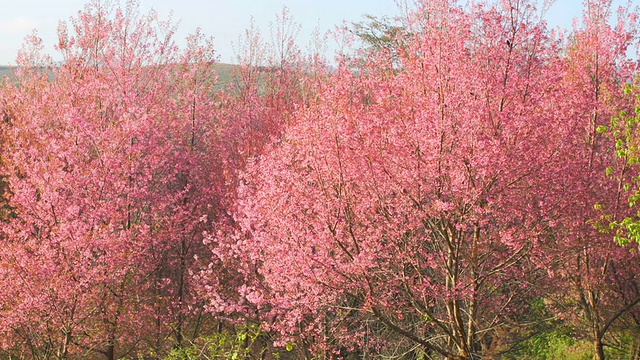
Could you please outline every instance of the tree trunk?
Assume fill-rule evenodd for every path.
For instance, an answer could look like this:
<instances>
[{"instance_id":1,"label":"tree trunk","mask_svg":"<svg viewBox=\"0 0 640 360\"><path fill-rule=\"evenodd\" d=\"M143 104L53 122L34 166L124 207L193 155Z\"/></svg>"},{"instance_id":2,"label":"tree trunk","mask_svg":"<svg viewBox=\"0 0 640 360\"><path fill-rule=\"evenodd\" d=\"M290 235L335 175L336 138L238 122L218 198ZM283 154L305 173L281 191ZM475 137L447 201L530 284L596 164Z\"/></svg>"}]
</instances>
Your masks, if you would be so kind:
<instances>
[{"instance_id":1,"label":"tree trunk","mask_svg":"<svg viewBox=\"0 0 640 360\"><path fill-rule=\"evenodd\" d=\"M113 343L109 343L106 350L104 353L106 357L107 360L115 360L115 347Z\"/></svg>"},{"instance_id":2,"label":"tree trunk","mask_svg":"<svg viewBox=\"0 0 640 360\"><path fill-rule=\"evenodd\" d=\"M597 334L596 334L593 345L594 345L594 359L597 360L605 360L604 345L603 347L602 338Z\"/></svg>"}]
</instances>

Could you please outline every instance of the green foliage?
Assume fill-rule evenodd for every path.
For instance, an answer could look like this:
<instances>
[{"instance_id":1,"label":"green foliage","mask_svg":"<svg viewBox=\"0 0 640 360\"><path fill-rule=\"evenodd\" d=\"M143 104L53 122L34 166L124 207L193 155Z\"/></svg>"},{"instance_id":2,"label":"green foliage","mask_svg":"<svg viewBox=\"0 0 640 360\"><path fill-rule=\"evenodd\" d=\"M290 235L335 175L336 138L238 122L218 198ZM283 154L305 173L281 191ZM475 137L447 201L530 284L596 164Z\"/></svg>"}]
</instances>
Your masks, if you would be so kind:
<instances>
[{"instance_id":1,"label":"green foliage","mask_svg":"<svg viewBox=\"0 0 640 360\"><path fill-rule=\"evenodd\" d=\"M571 336L568 332L561 329L558 329L539 334L531 338L524 343L524 348L513 359L548 360L559 359L572 360L589 360L593 359L593 353L591 344L586 340L577 340Z\"/></svg>"},{"instance_id":2,"label":"green foliage","mask_svg":"<svg viewBox=\"0 0 640 360\"><path fill-rule=\"evenodd\" d=\"M191 342L189 346L173 349L163 360L196 360L203 359L236 360L251 358L251 354L256 352L261 353L267 351L266 344L259 343L259 339L266 335L259 326L250 324L236 327L234 330L224 330L218 333L197 339ZM278 354L273 355L278 358Z\"/></svg>"},{"instance_id":3,"label":"green foliage","mask_svg":"<svg viewBox=\"0 0 640 360\"><path fill-rule=\"evenodd\" d=\"M372 15L365 15L366 20L352 24L352 32L362 40L366 45L375 49L379 49L384 48L391 49L397 46L398 37L405 29L399 25L394 20L387 17L378 18Z\"/></svg>"},{"instance_id":4,"label":"green foliage","mask_svg":"<svg viewBox=\"0 0 640 360\"><path fill-rule=\"evenodd\" d=\"M605 349L607 359L637 359L640 351L640 340L638 337L638 331L634 329L625 329L616 332L609 340Z\"/></svg>"},{"instance_id":5,"label":"green foliage","mask_svg":"<svg viewBox=\"0 0 640 360\"><path fill-rule=\"evenodd\" d=\"M599 133L609 132L614 142L616 155L620 160L624 172L636 167L640 164L640 88L633 84L626 84L623 93L636 103L632 114L625 110L620 110L618 114L612 117L610 127L601 126L597 129ZM610 214L603 216L602 220L609 220L609 226L603 226L601 230L607 228L614 235L614 239L623 246L633 242L640 242L640 211L634 216L628 216L621 220L613 220ZM634 176L630 178L620 178L622 189L626 194L629 208L636 208L640 200L640 177ZM606 169L606 176L613 177L615 172L613 166Z\"/></svg>"},{"instance_id":6,"label":"green foliage","mask_svg":"<svg viewBox=\"0 0 640 360\"><path fill-rule=\"evenodd\" d=\"M557 359L570 360L590 360L594 358L593 345L588 339L577 339L571 335L571 331L564 327L555 327L538 334L524 342L521 349L512 355L508 355L506 359L518 360L522 359L531 360L553 360ZM638 341L637 332L624 330L613 333L605 349L606 359L632 359L640 347Z\"/></svg>"}]
</instances>

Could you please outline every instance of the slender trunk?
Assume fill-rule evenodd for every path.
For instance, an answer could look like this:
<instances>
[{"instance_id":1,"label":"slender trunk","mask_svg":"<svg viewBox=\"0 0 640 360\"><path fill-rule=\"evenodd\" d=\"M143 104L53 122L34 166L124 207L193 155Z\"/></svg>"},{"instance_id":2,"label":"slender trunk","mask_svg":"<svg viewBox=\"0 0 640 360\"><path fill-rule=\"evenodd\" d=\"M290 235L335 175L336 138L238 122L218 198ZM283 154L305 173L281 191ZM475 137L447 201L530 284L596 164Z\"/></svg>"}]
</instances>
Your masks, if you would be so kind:
<instances>
[{"instance_id":1,"label":"slender trunk","mask_svg":"<svg viewBox=\"0 0 640 360\"><path fill-rule=\"evenodd\" d=\"M68 351L69 346L71 342L71 331L65 329L64 334L64 342L61 350L59 356L60 359L67 359Z\"/></svg>"},{"instance_id":2,"label":"slender trunk","mask_svg":"<svg viewBox=\"0 0 640 360\"><path fill-rule=\"evenodd\" d=\"M594 360L605 360L604 349L602 342L602 334L600 322L600 315L598 309L598 304L597 297L592 288L588 288L587 293L587 304L589 308L590 319L591 323L591 329L593 338L594 354Z\"/></svg>"},{"instance_id":3,"label":"slender trunk","mask_svg":"<svg viewBox=\"0 0 640 360\"><path fill-rule=\"evenodd\" d=\"M106 358L106 360L115 360L115 351L116 329L117 324L116 326L117 319L112 325L111 329L110 329L108 337L106 350L103 352Z\"/></svg>"},{"instance_id":4,"label":"slender trunk","mask_svg":"<svg viewBox=\"0 0 640 360\"><path fill-rule=\"evenodd\" d=\"M472 282L473 286L473 291L468 307L468 318L466 338L466 342L471 350L476 352L476 331L475 322L477 314L478 305L477 300L479 288L479 275L477 266L478 262L477 245L479 243L480 235L480 228L478 224L475 224L472 244L471 255L472 255L471 259L473 278Z\"/></svg>"},{"instance_id":5,"label":"slender trunk","mask_svg":"<svg viewBox=\"0 0 640 360\"><path fill-rule=\"evenodd\" d=\"M183 331L184 315L183 310L184 306L185 278L186 265L187 247L184 237L181 241L180 254L180 263L178 285L178 314L177 325L175 330L176 342L176 347L178 348L182 346L183 338Z\"/></svg>"},{"instance_id":6,"label":"slender trunk","mask_svg":"<svg viewBox=\"0 0 640 360\"><path fill-rule=\"evenodd\" d=\"M605 360L604 346L602 342L602 338L598 334L594 334L594 340L593 344L594 348L594 359L597 360Z\"/></svg>"},{"instance_id":7,"label":"slender trunk","mask_svg":"<svg viewBox=\"0 0 640 360\"><path fill-rule=\"evenodd\" d=\"M107 360L115 360L115 351L114 346L113 344L109 344L107 349L105 353Z\"/></svg>"},{"instance_id":8,"label":"slender trunk","mask_svg":"<svg viewBox=\"0 0 640 360\"><path fill-rule=\"evenodd\" d=\"M466 330L464 325L462 303L457 292L459 283L460 265L459 261L460 255L460 248L459 239L452 228L448 226L447 231L447 235L449 239L449 250L447 264L449 274L447 278L447 290L451 293L452 299L447 302L447 306L449 318L451 320L452 338L450 342L450 350L457 348L458 357L461 359L467 359L469 356L469 345L466 341Z\"/></svg>"}]
</instances>

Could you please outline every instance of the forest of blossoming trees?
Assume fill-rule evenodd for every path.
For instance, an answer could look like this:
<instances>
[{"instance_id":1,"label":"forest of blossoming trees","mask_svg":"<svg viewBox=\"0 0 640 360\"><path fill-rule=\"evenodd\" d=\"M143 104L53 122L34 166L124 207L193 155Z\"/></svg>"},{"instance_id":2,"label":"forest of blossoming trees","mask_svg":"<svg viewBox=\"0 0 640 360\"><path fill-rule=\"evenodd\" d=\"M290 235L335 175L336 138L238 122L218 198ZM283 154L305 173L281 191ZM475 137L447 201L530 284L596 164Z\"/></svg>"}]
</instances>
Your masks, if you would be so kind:
<instances>
[{"instance_id":1,"label":"forest of blossoming trees","mask_svg":"<svg viewBox=\"0 0 640 360\"><path fill-rule=\"evenodd\" d=\"M276 46L269 48L254 30L247 32L240 62L231 80L223 85L217 76L213 41L197 31L181 50L174 41L175 25L152 14L140 14L134 1L123 7L105 0L93 0L68 23L61 23L56 49L63 62L53 62L36 35L26 38L14 75L3 80L0 92L0 358L5 359L506 359L640 359L640 218L637 203L640 198L640 81L636 51L639 25L637 9L613 8L609 0L584 0L583 17L568 31L548 28L532 0L475 1L464 6L453 0L417 0L403 18L358 25L351 33L365 40L353 56L337 56L338 65L331 67L320 52L305 55L294 45L295 27L285 10L274 32Z\"/></svg>"}]
</instances>

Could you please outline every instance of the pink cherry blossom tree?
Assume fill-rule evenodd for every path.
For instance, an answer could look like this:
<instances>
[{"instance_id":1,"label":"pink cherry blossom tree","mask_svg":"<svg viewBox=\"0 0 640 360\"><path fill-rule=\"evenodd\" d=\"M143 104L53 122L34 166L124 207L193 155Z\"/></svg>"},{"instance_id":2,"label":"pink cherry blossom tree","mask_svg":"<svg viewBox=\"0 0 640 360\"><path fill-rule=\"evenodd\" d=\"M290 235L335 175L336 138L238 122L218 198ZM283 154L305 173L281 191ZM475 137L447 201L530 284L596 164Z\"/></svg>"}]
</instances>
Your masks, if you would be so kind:
<instances>
[{"instance_id":1,"label":"pink cherry blossom tree","mask_svg":"<svg viewBox=\"0 0 640 360\"><path fill-rule=\"evenodd\" d=\"M109 359L152 351L161 353L171 346L180 346L186 337L196 337L206 324L200 301L194 294L192 276L208 252L202 243L202 232L216 221L223 197L222 154L216 151L221 130L215 93L214 55L210 41L198 33L188 39L188 48L181 52L173 42L174 25L157 19L156 13L138 14L135 1L122 8L106 1L93 1L74 18L69 28L61 22L57 47L64 59L62 66L50 66L51 78L37 67L47 60L36 52L39 42L34 38L19 60L21 69L14 84L9 82L0 95L3 113L8 120L5 170L12 194L10 200L18 218L2 229L3 244L2 257L2 320L3 348L28 354L35 358L61 358L103 355Z\"/></svg>"},{"instance_id":2,"label":"pink cherry blossom tree","mask_svg":"<svg viewBox=\"0 0 640 360\"><path fill-rule=\"evenodd\" d=\"M581 124L565 141L567 147L564 169L574 177L566 180L565 189L575 194L558 204L564 214L554 246L548 250L554 263L550 284L560 286L558 294L561 301L559 315L580 322L576 327L592 342L596 359L605 359L605 340L613 340L608 332L627 317L633 323L637 323L638 283L634 276L639 271L637 254L619 246L602 226L593 226L601 213L608 213L607 220L629 217L630 209L624 203L625 190L622 185L629 179L631 164L616 160L615 149L610 137L597 130L609 123L616 109L630 109L632 105L623 93L625 83L632 80L637 70L636 63L627 57L628 50L637 39L637 13L621 7L616 18L610 1L589 1L584 3L584 14L581 24L577 24L568 41L565 71L561 85L567 95L560 99L564 104L566 118L583 119Z\"/></svg>"},{"instance_id":3,"label":"pink cherry blossom tree","mask_svg":"<svg viewBox=\"0 0 640 360\"><path fill-rule=\"evenodd\" d=\"M498 6L480 2L466 9L446 0L419 2L393 50L386 47L371 50L365 62L341 64L314 102L297 111L283 138L253 164L244 180L237 218L242 230L233 240L237 255L256 267L260 284L240 288L243 299L269 311L285 342L309 338L327 349L337 346L365 357L364 352L390 352L389 340L403 349L455 359L468 359L501 351L509 339L500 337L508 329L522 329L531 302L544 296L538 292L548 269L561 258L551 250L563 242L576 246L598 233L589 222L598 215L590 209L603 193L615 200L617 188L603 175L612 154L594 130L610 113L605 112L602 85L618 83L627 70L619 61L630 33L621 28L586 28L608 48L606 61L600 48L581 42L579 31L569 44L562 33L550 32L538 18L532 1L508 1ZM600 67L577 59L578 54L603 61ZM582 82L596 68L596 84ZM616 257L615 249L604 258Z\"/></svg>"}]
</instances>

